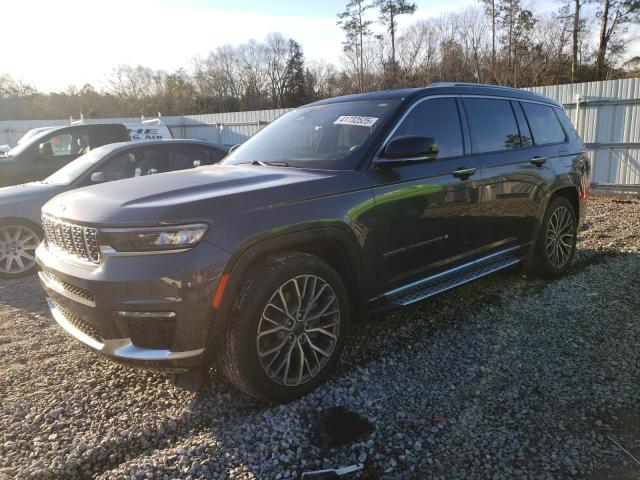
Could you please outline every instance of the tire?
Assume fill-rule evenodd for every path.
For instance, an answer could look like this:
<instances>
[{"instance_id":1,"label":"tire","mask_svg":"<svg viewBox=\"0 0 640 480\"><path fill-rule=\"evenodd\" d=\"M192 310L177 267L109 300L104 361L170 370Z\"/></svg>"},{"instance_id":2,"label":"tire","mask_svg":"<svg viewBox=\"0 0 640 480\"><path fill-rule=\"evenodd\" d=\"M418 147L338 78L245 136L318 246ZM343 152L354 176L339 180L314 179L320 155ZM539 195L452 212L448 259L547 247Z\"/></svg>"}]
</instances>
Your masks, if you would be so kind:
<instances>
[{"instance_id":1,"label":"tire","mask_svg":"<svg viewBox=\"0 0 640 480\"><path fill-rule=\"evenodd\" d=\"M15 279L31 275L38 270L38 266L35 260L35 250L42 239L42 232L40 228L31 222L20 219L6 220L0 222L0 279Z\"/></svg>"},{"instance_id":2,"label":"tire","mask_svg":"<svg viewBox=\"0 0 640 480\"><path fill-rule=\"evenodd\" d=\"M288 252L270 257L249 272L235 302L217 363L223 374L239 389L257 399L271 403L291 402L314 390L328 378L336 367L347 334L350 321L350 307L347 292L342 279L329 265L317 257L306 253Z\"/></svg>"},{"instance_id":3,"label":"tire","mask_svg":"<svg viewBox=\"0 0 640 480\"><path fill-rule=\"evenodd\" d=\"M530 264L530 269L535 273L546 278L555 278L565 273L571 265L575 252L577 233L577 220L574 208L570 201L564 197L559 196L552 198L546 210Z\"/></svg>"}]
</instances>

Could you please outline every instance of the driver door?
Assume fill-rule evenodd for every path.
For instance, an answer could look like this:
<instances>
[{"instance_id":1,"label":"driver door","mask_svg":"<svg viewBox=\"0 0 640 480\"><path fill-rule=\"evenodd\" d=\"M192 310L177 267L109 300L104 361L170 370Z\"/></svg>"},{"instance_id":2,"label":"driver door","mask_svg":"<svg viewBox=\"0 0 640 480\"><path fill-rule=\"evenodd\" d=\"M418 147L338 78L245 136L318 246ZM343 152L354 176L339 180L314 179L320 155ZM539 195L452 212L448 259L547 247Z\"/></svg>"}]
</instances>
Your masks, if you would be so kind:
<instances>
[{"instance_id":1,"label":"driver door","mask_svg":"<svg viewBox=\"0 0 640 480\"><path fill-rule=\"evenodd\" d=\"M414 135L433 137L439 148L436 158L420 162L410 162L387 165L375 164L369 173L374 186L375 214L379 252L380 280L381 291L387 291L452 267L469 259L475 246L475 231L478 227L478 207L480 170L475 158L465 155L464 131L457 97L433 97L419 100L401 121L386 143L399 136ZM469 170L469 175L457 176L456 171L462 169Z\"/></svg>"}]
</instances>

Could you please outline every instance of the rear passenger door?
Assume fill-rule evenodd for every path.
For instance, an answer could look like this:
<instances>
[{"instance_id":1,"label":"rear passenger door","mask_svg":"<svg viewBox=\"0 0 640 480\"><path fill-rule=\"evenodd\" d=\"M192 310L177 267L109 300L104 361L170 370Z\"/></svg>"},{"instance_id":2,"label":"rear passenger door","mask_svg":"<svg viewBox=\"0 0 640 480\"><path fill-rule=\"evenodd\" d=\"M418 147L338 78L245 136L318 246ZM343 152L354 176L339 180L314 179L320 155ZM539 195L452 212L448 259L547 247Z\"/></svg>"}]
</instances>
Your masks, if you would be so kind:
<instances>
[{"instance_id":1,"label":"rear passenger door","mask_svg":"<svg viewBox=\"0 0 640 480\"><path fill-rule=\"evenodd\" d=\"M538 214L543 197L542 192L546 179L553 175L544 163L536 164L536 158L542 154L534 147L530 130L519 103L510 99L482 97L464 97L462 100L469 129L472 151L480 166L482 178L479 199L483 217L483 227L477 233L482 244L481 251L485 255L530 242L535 231Z\"/></svg>"}]
</instances>

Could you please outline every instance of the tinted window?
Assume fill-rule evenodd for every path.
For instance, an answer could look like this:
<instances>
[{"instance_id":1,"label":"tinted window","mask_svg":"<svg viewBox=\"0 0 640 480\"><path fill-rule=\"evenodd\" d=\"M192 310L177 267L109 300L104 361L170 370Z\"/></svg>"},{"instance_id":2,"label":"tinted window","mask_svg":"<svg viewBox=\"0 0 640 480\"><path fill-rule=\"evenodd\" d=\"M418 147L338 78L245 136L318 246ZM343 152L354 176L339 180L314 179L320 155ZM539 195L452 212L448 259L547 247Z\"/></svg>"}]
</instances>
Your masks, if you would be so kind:
<instances>
[{"instance_id":1,"label":"tinted window","mask_svg":"<svg viewBox=\"0 0 640 480\"><path fill-rule=\"evenodd\" d=\"M210 163L210 155L207 149L196 146L184 145L186 146L180 146L175 148L175 154L172 168L175 170L187 169L200 166L201 165L206 165Z\"/></svg>"},{"instance_id":2,"label":"tinted window","mask_svg":"<svg viewBox=\"0 0 640 480\"><path fill-rule=\"evenodd\" d=\"M226 156L226 152L197 145L184 145L176 148L176 151L173 164L173 170L186 169L196 167L203 165L210 165L217 162Z\"/></svg>"},{"instance_id":3,"label":"tinted window","mask_svg":"<svg viewBox=\"0 0 640 480\"><path fill-rule=\"evenodd\" d=\"M511 102L517 119L520 132L521 143L523 148L533 146L533 141L529 127L521 106L520 102Z\"/></svg>"},{"instance_id":4,"label":"tinted window","mask_svg":"<svg viewBox=\"0 0 640 480\"><path fill-rule=\"evenodd\" d=\"M415 106L403 121L395 132L393 137L409 135L417 135L433 137L438 145L439 149L438 158L445 158L463 155L462 134L457 106L454 98L435 98L423 101Z\"/></svg>"},{"instance_id":5,"label":"tinted window","mask_svg":"<svg viewBox=\"0 0 640 480\"><path fill-rule=\"evenodd\" d=\"M95 147L117 142L130 140L125 129L120 125L99 125L91 128L91 137L92 145Z\"/></svg>"},{"instance_id":6,"label":"tinted window","mask_svg":"<svg viewBox=\"0 0 640 480\"><path fill-rule=\"evenodd\" d=\"M111 181L134 177L150 175L169 171L169 149L156 147L154 148L149 147L147 148L139 148L118 154L97 170L104 172L107 181Z\"/></svg>"},{"instance_id":7,"label":"tinted window","mask_svg":"<svg viewBox=\"0 0 640 480\"><path fill-rule=\"evenodd\" d=\"M473 152L478 153L507 150L508 149L520 148L520 135L510 102L506 100L471 98L467 98L463 100L469 126Z\"/></svg>"},{"instance_id":8,"label":"tinted window","mask_svg":"<svg viewBox=\"0 0 640 480\"><path fill-rule=\"evenodd\" d=\"M566 136L575 141L580 139L576 131L571 122L567 116L564 110L554 109L554 110L564 129Z\"/></svg>"},{"instance_id":9,"label":"tinted window","mask_svg":"<svg viewBox=\"0 0 640 480\"><path fill-rule=\"evenodd\" d=\"M552 107L543 105L524 102L522 105L528 120L532 133L533 138L536 145L542 145L565 142L565 135L558 119L554 112Z\"/></svg>"}]
</instances>

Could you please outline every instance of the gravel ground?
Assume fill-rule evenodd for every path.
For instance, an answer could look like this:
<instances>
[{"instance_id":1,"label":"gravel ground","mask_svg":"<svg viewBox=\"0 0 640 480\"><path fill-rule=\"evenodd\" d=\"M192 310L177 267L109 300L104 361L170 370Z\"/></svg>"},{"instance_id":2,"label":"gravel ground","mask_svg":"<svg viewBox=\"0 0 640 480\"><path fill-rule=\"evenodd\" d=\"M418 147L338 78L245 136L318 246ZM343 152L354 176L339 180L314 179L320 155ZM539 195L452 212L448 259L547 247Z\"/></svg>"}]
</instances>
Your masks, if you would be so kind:
<instances>
[{"instance_id":1,"label":"gravel ground","mask_svg":"<svg viewBox=\"0 0 640 480\"><path fill-rule=\"evenodd\" d=\"M498 274L403 311L376 317L356 325L337 374L324 387L289 405L266 406L241 395L212 372L211 381L198 395L174 388L162 374L119 366L80 348L46 316L44 299L34 278L13 282L0 282L0 477L197 478L300 478L302 471L365 462L365 470L358 478L488 478L492 479L549 478L640 479L640 466L618 448L613 439L640 458L640 392L638 379L640 366L640 200L630 197L592 196L574 268L567 276L552 282L525 278L521 269ZM319 417L325 409L342 404L370 420L376 431L355 443L335 449L319 447L314 429Z\"/></svg>"}]
</instances>

